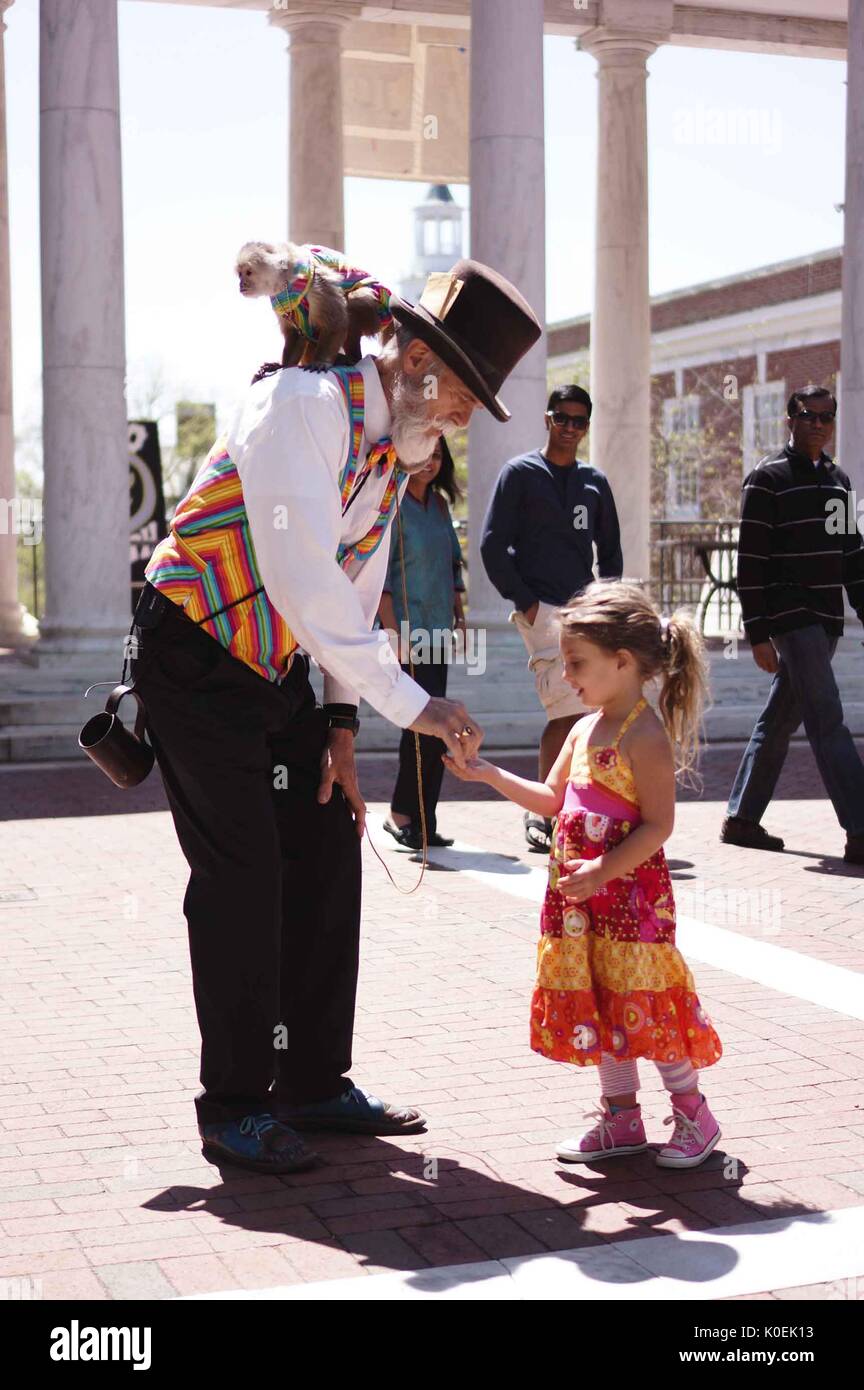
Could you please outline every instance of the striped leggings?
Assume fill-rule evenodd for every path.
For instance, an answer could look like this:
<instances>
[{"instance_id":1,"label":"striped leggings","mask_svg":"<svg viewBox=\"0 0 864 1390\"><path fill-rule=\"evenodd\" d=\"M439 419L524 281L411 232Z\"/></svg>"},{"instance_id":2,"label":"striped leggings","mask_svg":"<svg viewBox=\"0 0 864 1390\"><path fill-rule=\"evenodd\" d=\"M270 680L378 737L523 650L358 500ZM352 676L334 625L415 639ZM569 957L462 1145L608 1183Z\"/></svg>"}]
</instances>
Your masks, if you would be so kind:
<instances>
[{"instance_id":1,"label":"striped leggings","mask_svg":"<svg viewBox=\"0 0 864 1390\"><path fill-rule=\"evenodd\" d=\"M637 1061L633 1059L619 1060L605 1052L598 1067L602 1092L607 1097L638 1092L640 1084ZM672 1093L688 1092L698 1087L698 1075L688 1060L667 1064L655 1062L666 1090Z\"/></svg>"}]
</instances>

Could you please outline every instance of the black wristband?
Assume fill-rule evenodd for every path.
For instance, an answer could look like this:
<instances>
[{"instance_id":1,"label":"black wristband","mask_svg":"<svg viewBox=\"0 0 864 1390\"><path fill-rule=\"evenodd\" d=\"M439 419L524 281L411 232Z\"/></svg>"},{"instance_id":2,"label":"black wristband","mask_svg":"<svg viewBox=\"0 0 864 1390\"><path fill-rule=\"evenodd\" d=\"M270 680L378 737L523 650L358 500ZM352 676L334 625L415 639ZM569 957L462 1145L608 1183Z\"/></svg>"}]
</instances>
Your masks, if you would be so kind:
<instances>
[{"instance_id":1,"label":"black wristband","mask_svg":"<svg viewBox=\"0 0 864 1390\"><path fill-rule=\"evenodd\" d=\"M334 703L324 703L323 708L327 716L337 716L355 719L358 714L358 706L350 704Z\"/></svg>"},{"instance_id":2,"label":"black wristband","mask_svg":"<svg viewBox=\"0 0 864 1390\"><path fill-rule=\"evenodd\" d=\"M344 729L350 731L355 738L360 726L359 719L346 716L336 715L330 715L328 718L328 727L330 730L337 729Z\"/></svg>"}]
</instances>

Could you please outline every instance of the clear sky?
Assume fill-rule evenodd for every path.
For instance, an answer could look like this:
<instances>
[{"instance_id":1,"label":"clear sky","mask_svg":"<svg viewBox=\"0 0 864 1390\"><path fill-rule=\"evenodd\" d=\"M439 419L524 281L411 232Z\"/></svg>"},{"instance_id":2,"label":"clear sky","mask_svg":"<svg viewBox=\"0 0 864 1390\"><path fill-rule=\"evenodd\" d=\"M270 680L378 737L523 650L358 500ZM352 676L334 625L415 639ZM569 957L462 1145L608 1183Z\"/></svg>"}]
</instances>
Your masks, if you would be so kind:
<instances>
[{"instance_id":1,"label":"clear sky","mask_svg":"<svg viewBox=\"0 0 864 1390\"><path fill-rule=\"evenodd\" d=\"M129 396L132 410L157 376L164 380L163 408L179 397L215 401L223 420L257 364L278 350L278 329L267 301L243 302L231 270L238 245L249 239L278 239L287 234L287 43L262 14L119 0ZM649 132L652 294L841 244L844 177L845 63L668 46L649 59ZM592 304L595 181L597 150L595 61L566 38L545 39L547 321L589 312ZM38 176L38 0L17 0L5 14L16 427L30 435L40 415L40 318ZM350 258L390 284L411 269L413 208L425 195L425 184L346 179L346 250ZM454 185L454 196L467 206L469 188Z\"/></svg>"}]
</instances>

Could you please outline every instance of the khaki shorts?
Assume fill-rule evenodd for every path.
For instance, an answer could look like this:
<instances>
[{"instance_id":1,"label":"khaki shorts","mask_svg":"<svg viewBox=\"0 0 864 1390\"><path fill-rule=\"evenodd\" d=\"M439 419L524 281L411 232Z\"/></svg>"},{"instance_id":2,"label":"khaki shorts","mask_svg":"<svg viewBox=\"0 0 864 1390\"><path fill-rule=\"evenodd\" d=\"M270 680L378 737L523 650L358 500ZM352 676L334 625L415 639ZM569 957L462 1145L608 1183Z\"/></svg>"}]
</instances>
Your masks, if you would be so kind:
<instances>
[{"instance_id":1,"label":"khaki shorts","mask_svg":"<svg viewBox=\"0 0 864 1390\"><path fill-rule=\"evenodd\" d=\"M537 694L549 720L584 714L588 709L564 679L559 644L559 630L554 618L557 606L540 602L534 624L530 624L522 612L515 610L509 614L509 620L515 624L522 637L529 655L528 668L534 672Z\"/></svg>"}]
</instances>

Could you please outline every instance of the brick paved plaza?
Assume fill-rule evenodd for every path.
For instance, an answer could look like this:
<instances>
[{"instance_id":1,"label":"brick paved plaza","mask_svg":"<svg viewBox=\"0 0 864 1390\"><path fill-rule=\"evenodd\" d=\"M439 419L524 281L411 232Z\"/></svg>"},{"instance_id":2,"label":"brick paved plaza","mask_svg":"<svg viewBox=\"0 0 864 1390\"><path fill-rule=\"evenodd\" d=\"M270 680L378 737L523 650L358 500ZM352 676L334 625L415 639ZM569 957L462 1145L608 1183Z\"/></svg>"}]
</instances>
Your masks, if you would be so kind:
<instances>
[{"instance_id":1,"label":"brick paved plaza","mask_svg":"<svg viewBox=\"0 0 864 1390\"><path fill-rule=\"evenodd\" d=\"M721 846L716 837L738 748L717 748L706 755L704 794L683 797L669 852L681 914L720 931L730 968L691 961L697 985L724 1043L725 1056L701 1079L723 1128L723 1141L704 1167L684 1174L655 1168L652 1152L590 1168L559 1164L553 1146L596 1101L596 1074L551 1063L528 1050L527 1020L538 912L524 885L546 862L523 845L519 810L482 789L446 780L438 826L459 840L411 898L398 895L366 846L364 937L353 1078L390 1099L416 1103L429 1115L429 1134L402 1139L314 1137L322 1166L293 1178L221 1175L201 1157L191 1097L197 1088L197 1038L181 904L186 874L157 774L133 792L119 793L86 765L0 773L0 910L4 943L0 1276L26 1282L43 1299L147 1299L271 1289L327 1297L335 1281L397 1277L423 1287L423 1271L446 1266L487 1267L518 1257L613 1247L619 1261L633 1241L644 1297L656 1296L641 1251L668 1252L682 1298L731 1296L695 1287L734 1263L723 1240L715 1244L716 1271L688 1277L680 1252L694 1235L764 1224L759 1285L736 1298L860 1298L864 1266L836 1280L788 1258L789 1240L824 1240L826 1227L864 1207L864 1024L854 1000L855 976L864 971L864 871L841 864L843 841L807 747L795 746L766 825L787 839L783 856ZM803 996L752 978L747 938L799 967ZM651 1144L663 1142L666 1107L655 1068L643 1063L643 1105ZM384 757L362 761L361 784L374 813L385 811L394 762ZM807 994L809 966L833 968L854 990L816 1004ZM400 884L411 886L419 868L373 825L374 840ZM503 755L500 761L530 776L533 759ZM471 871L451 871L460 853Z\"/></svg>"}]
</instances>

